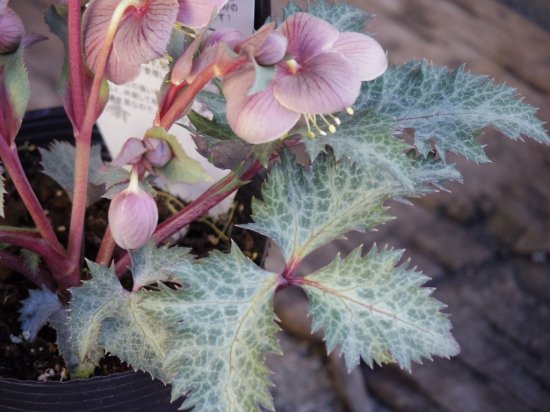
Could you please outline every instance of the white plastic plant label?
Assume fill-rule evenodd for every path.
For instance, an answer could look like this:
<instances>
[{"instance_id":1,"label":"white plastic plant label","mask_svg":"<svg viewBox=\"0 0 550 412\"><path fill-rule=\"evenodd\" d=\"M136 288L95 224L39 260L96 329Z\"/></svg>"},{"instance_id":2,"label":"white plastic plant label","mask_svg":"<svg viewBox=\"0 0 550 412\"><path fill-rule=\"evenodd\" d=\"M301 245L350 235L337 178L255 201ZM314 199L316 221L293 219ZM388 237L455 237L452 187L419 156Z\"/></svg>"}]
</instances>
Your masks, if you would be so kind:
<instances>
[{"instance_id":1,"label":"white plastic plant label","mask_svg":"<svg viewBox=\"0 0 550 412\"><path fill-rule=\"evenodd\" d=\"M98 121L98 125L111 156L116 156L119 152L127 138L133 137L141 138L146 130L152 127L157 108L157 93L168 69L164 61L160 59L143 66L139 76L133 81L124 85L110 84L110 95L108 104ZM198 153L189 132L180 126L175 125L168 131L177 137L179 141L189 156L199 161L207 172L212 176L212 181L195 185L181 184L173 184L165 188L185 200L193 200L206 190L212 183L227 174L228 170L218 169L212 165ZM253 33L254 11L254 0L229 0L220 12L213 26L214 28L231 27L239 29L243 34L247 35ZM231 204L233 197L229 197L209 212L214 215L227 211Z\"/></svg>"}]
</instances>

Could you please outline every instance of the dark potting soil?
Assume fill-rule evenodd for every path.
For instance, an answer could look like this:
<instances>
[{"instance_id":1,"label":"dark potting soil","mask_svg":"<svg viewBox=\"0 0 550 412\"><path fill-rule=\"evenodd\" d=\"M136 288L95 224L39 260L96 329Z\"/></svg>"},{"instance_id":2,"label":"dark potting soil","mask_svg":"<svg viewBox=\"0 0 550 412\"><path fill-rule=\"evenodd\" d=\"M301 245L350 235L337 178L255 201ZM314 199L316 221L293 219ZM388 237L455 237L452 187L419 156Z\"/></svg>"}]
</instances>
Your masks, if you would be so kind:
<instances>
[{"instance_id":1,"label":"dark potting soil","mask_svg":"<svg viewBox=\"0 0 550 412\"><path fill-rule=\"evenodd\" d=\"M47 326L43 328L33 342L27 341L21 334L18 312L21 306L20 301L28 297L28 290L37 287L21 275L15 273L0 265L0 376L25 380L58 380L71 379L55 344L55 331ZM249 222L251 213L250 208L250 199L255 188L245 186L238 193L229 212L216 218L206 217L189 225L187 233L174 243L180 246L189 247L197 257L204 257L214 249L229 251L232 238L245 254L260 265L266 240L254 233L238 228L236 224ZM30 181L37 192L38 198L47 211L54 228L62 243L66 244L70 217L70 200L61 187L57 183L41 172L37 147L29 143L20 145L20 155ZM100 200L88 210L86 218L85 256L93 259L97 254L107 223L108 200ZM20 227L33 227L33 223L8 178L6 182L5 209L9 217L0 220L0 225L8 225ZM95 370L95 376L101 376L132 369L113 356L106 356ZM165 219L185 204L164 193L159 192L158 200L160 219ZM259 185L253 181L250 185Z\"/></svg>"}]
</instances>

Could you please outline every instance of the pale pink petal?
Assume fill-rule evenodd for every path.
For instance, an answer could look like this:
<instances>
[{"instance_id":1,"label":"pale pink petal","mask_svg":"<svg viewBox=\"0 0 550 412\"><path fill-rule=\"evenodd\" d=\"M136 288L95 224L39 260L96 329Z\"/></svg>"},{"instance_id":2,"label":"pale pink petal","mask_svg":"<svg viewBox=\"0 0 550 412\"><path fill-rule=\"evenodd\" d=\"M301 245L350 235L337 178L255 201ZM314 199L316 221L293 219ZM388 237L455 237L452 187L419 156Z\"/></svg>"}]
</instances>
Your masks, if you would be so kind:
<instances>
[{"instance_id":1,"label":"pale pink petal","mask_svg":"<svg viewBox=\"0 0 550 412\"><path fill-rule=\"evenodd\" d=\"M197 59L193 63L192 71L185 80L189 83L193 82L200 73L208 67L214 64L221 66L229 63L235 59L238 55L225 43L216 43L215 45L205 49Z\"/></svg>"},{"instance_id":2,"label":"pale pink petal","mask_svg":"<svg viewBox=\"0 0 550 412\"><path fill-rule=\"evenodd\" d=\"M179 85L185 81L185 80L191 73L192 68L195 55L202 41L205 31L203 30L198 34L192 42L178 59L173 67L170 80L172 84Z\"/></svg>"},{"instance_id":3,"label":"pale pink petal","mask_svg":"<svg viewBox=\"0 0 550 412\"><path fill-rule=\"evenodd\" d=\"M330 50L335 51L342 54L350 61L357 72L362 81L366 81L371 80L383 74L387 68L388 63L386 54L380 44L371 37L360 33L350 32L343 32L339 37Z\"/></svg>"},{"instance_id":4,"label":"pale pink petal","mask_svg":"<svg viewBox=\"0 0 550 412\"><path fill-rule=\"evenodd\" d=\"M263 26L253 34L247 38L240 44L236 48L236 52L242 52L247 53L251 55L255 54L266 41L275 28L275 23L271 23Z\"/></svg>"},{"instance_id":5,"label":"pale pink petal","mask_svg":"<svg viewBox=\"0 0 550 412\"><path fill-rule=\"evenodd\" d=\"M138 64L146 63L156 58L163 56L176 20L177 12L177 0L145 0L142 8L129 8L127 15L117 31L113 47L117 51L118 55L131 62Z\"/></svg>"},{"instance_id":6,"label":"pale pink petal","mask_svg":"<svg viewBox=\"0 0 550 412\"><path fill-rule=\"evenodd\" d=\"M295 13L286 20L278 29L288 40L288 53L301 64L317 54L326 50L338 39L339 31L327 22L323 20L306 13Z\"/></svg>"},{"instance_id":7,"label":"pale pink petal","mask_svg":"<svg viewBox=\"0 0 550 412\"><path fill-rule=\"evenodd\" d=\"M277 63L281 61L285 55L287 50L288 42L287 38L277 32L273 32L255 54L256 61L262 65L272 65Z\"/></svg>"},{"instance_id":8,"label":"pale pink petal","mask_svg":"<svg viewBox=\"0 0 550 412\"><path fill-rule=\"evenodd\" d=\"M140 162L144 154L147 150L143 141L137 138L132 137L127 139L124 143L117 156L113 159L112 163L113 165L122 167L126 165L133 164Z\"/></svg>"},{"instance_id":9,"label":"pale pink petal","mask_svg":"<svg viewBox=\"0 0 550 412\"><path fill-rule=\"evenodd\" d=\"M13 52L18 48L24 35L24 28L21 20L15 12L8 7L3 10L0 9L0 54Z\"/></svg>"},{"instance_id":10,"label":"pale pink petal","mask_svg":"<svg viewBox=\"0 0 550 412\"><path fill-rule=\"evenodd\" d=\"M196 28L205 26L209 22L213 12L218 12L228 0L178 0L179 6L179 12L177 17L177 21L187 26Z\"/></svg>"},{"instance_id":11,"label":"pale pink petal","mask_svg":"<svg viewBox=\"0 0 550 412\"><path fill-rule=\"evenodd\" d=\"M264 91L248 96L245 92L250 89L254 81L254 69L250 68L226 77L223 83L223 89L227 102L227 116L230 126L239 137L248 142L254 144L264 143L278 139L291 129L300 118L300 114L286 109L277 102L273 95L272 85Z\"/></svg>"},{"instance_id":12,"label":"pale pink petal","mask_svg":"<svg viewBox=\"0 0 550 412\"><path fill-rule=\"evenodd\" d=\"M126 11L125 15L116 32L106 70L106 77L111 81L118 84L124 83L131 80L139 74L140 65L163 55L170 37L172 28L175 22L177 13L177 0L143 0L139 7L129 7ZM97 69L98 59L103 47L113 13L119 3L119 0L94 0L89 3L83 19L84 45L86 62L94 73Z\"/></svg>"},{"instance_id":13,"label":"pale pink petal","mask_svg":"<svg viewBox=\"0 0 550 412\"><path fill-rule=\"evenodd\" d=\"M241 44L245 37L239 30L235 29L218 29L207 36L203 44L203 49L211 46L219 42L227 43L229 47L234 48Z\"/></svg>"},{"instance_id":14,"label":"pale pink petal","mask_svg":"<svg viewBox=\"0 0 550 412\"><path fill-rule=\"evenodd\" d=\"M284 106L290 110L302 113L315 114L322 114L338 112L352 105L359 95L361 82L354 69L347 59L340 54L329 52L319 54L311 59L295 74L289 74L275 81L274 90L275 97Z\"/></svg>"}]
</instances>

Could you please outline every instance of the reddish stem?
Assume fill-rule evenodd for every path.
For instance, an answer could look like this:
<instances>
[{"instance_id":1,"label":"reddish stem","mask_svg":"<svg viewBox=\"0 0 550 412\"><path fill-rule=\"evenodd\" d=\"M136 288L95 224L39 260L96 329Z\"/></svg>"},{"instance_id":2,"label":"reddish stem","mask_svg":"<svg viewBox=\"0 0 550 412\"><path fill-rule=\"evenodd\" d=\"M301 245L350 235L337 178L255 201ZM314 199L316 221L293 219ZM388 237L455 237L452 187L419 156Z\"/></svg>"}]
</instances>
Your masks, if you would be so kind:
<instances>
[{"instance_id":1,"label":"reddish stem","mask_svg":"<svg viewBox=\"0 0 550 412\"><path fill-rule=\"evenodd\" d=\"M53 278L47 273L40 269L33 271L27 264L24 259L5 250L0 250L0 263L7 267L13 271L19 273L35 284L37 286L41 288L45 286L51 291L55 291L56 287Z\"/></svg>"},{"instance_id":2,"label":"reddish stem","mask_svg":"<svg viewBox=\"0 0 550 412\"><path fill-rule=\"evenodd\" d=\"M248 61L248 57L242 57L222 65L220 62L212 64L202 71L182 92L178 95L173 103L163 116L159 117L158 126L162 127L167 130L179 119L183 116L190 107L194 98L214 77L225 75L230 72L237 69L243 65Z\"/></svg>"},{"instance_id":3,"label":"reddish stem","mask_svg":"<svg viewBox=\"0 0 550 412\"><path fill-rule=\"evenodd\" d=\"M49 243L52 248L62 255L65 254L64 248L59 241L45 212L38 200L26 176L20 161L16 146L13 143L10 147L4 138L0 135L0 155L4 166L8 172L15 187L38 229L42 237Z\"/></svg>"},{"instance_id":4,"label":"reddish stem","mask_svg":"<svg viewBox=\"0 0 550 412\"><path fill-rule=\"evenodd\" d=\"M109 227L108 226L103 237L98 254L96 258L96 263L105 266L109 266L112 260L112 257L116 247L116 244L113 237Z\"/></svg>"},{"instance_id":5,"label":"reddish stem","mask_svg":"<svg viewBox=\"0 0 550 412\"><path fill-rule=\"evenodd\" d=\"M81 0L69 0L68 5L68 47L70 72L69 85L69 91L71 95L71 100L74 119L77 129L81 128L85 113L84 82L84 70L82 58L81 33Z\"/></svg>"}]
</instances>

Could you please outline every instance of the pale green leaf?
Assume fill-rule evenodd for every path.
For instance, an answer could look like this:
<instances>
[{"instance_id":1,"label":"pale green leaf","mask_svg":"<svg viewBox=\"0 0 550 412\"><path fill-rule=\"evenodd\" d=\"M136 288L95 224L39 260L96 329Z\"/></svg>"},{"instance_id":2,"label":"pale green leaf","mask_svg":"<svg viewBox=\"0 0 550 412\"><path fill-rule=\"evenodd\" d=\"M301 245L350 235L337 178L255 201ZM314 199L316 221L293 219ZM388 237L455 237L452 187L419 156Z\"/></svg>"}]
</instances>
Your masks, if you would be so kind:
<instances>
[{"instance_id":1,"label":"pale green leaf","mask_svg":"<svg viewBox=\"0 0 550 412\"><path fill-rule=\"evenodd\" d=\"M317 136L313 139L303 138L302 140L312 160L328 146L332 148L337 159L348 157L359 165L373 164L392 174L409 190L413 190L414 169L411 159L404 153L412 147L393 135L397 132L397 126L393 120L375 113L366 111L361 111L352 116L345 114L340 115L341 124L336 127L335 133L324 136Z\"/></svg>"},{"instance_id":2,"label":"pale green leaf","mask_svg":"<svg viewBox=\"0 0 550 412\"><path fill-rule=\"evenodd\" d=\"M319 0L310 3L307 7L307 12L328 22L337 28L341 32L363 32L365 28L366 24L370 17L368 13L363 10L343 2L330 3L325 0Z\"/></svg>"},{"instance_id":3,"label":"pale green leaf","mask_svg":"<svg viewBox=\"0 0 550 412\"><path fill-rule=\"evenodd\" d=\"M81 286L70 289L71 293L70 314L68 325L71 332L70 341L71 346L78 357L81 363L96 365L104 355L104 349L99 343L100 329L105 319L120 311L121 302L127 299L127 293L122 287L113 271L104 267L88 261L89 268L93 275L92 280L84 281Z\"/></svg>"},{"instance_id":4,"label":"pale green leaf","mask_svg":"<svg viewBox=\"0 0 550 412\"><path fill-rule=\"evenodd\" d=\"M385 250L379 251L374 247L365 258L361 258L361 248L356 249L345 259L336 258L331 264L315 273L304 278L302 285L308 295L313 331L324 329L324 338L329 352L339 347L345 358L349 370L357 365L361 357L368 365L398 362L401 367L410 370L412 361L419 362L424 358L435 356L449 357L459 353L459 346L451 334L451 324L446 315L440 312L445 306L430 295L433 289L421 287L429 278L405 265L397 266L403 251Z\"/></svg>"},{"instance_id":5,"label":"pale green leaf","mask_svg":"<svg viewBox=\"0 0 550 412\"><path fill-rule=\"evenodd\" d=\"M27 69L24 60L24 53L27 46L23 40L19 47L15 52L6 54L0 54L0 104L2 108L0 111L0 125L3 125L3 131L0 127L0 136L5 134L4 138L11 143L15 140L28 104L30 96L30 84Z\"/></svg>"},{"instance_id":6,"label":"pale green leaf","mask_svg":"<svg viewBox=\"0 0 550 412\"><path fill-rule=\"evenodd\" d=\"M432 148L432 140L440 156L444 158L447 152L454 152L478 162L484 162L488 160L481 145L474 140L482 128L491 126L499 130L512 139L519 139L525 135L543 143L550 143L550 138L545 130L541 121L535 117L536 109L522 101L515 89L508 86L495 84L485 76L477 75L466 72L462 67L453 71L432 65L424 61L415 61L399 66L395 66L378 79L364 83L361 94L355 105L359 110L368 109L393 118L401 128L413 128L415 132L415 144L421 154L426 155Z\"/></svg>"},{"instance_id":7,"label":"pale green leaf","mask_svg":"<svg viewBox=\"0 0 550 412\"><path fill-rule=\"evenodd\" d=\"M176 271L181 271L183 267L190 267L194 257L188 253L190 249L178 247L178 248L157 248L154 241L151 241L141 248L130 253L132 262L132 272L134 283L133 289L136 290L148 285L153 285L159 282L178 282L179 279Z\"/></svg>"},{"instance_id":8,"label":"pale green leaf","mask_svg":"<svg viewBox=\"0 0 550 412\"><path fill-rule=\"evenodd\" d=\"M374 164L365 164L358 167L346 158L338 162L330 155L319 155L311 168L304 169L285 153L282 157L281 164L276 165L272 170L262 192L263 201L253 199L253 223L243 226L272 238L281 248L287 262L294 258L300 259L317 248L331 241L342 237L351 230L367 230L390 219L382 202L391 197L405 195L402 185L393 176Z\"/></svg>"},{"instance_id":9,"label":"pale green leaf","mask_svg":"<svg viewBox=\"0 0 550 412\"><path fill-rule=\"evenodd\" d=\"M201 182L210 182L212 178L204 169L199 162L189 157L175 136L171 135L161 128L151 128L145 133L145 137L160 139L166 141L172 150L173 157L164 167L155 169L156 173L163 176L171 182L183 182L191 184L195 184Z\"/></svg>"},{"instance_id":10,"label":"pale green leaf","mask_svg":"<svg viewBox=\"0 0 550 412\"><path fill-rule=\"evenodd\" d=\"M175 291L161 286L163 293L155 294L144 304L153 307L162 306L162 324L173 325L173 337L163 371L173 386L173 399L190 392L181 408L194 405L197 412L259 411L259 405L273 409L269 388L269 372L264 363L265 352L279 352L275 334L278 328L274 322L272 298L278 284L276 274L264 271L248 259L233 245L231 254L223 254L215 251L210 257L198 260L190 270L185 266L180 276L180 282L189 286Z\"/></svg>"},{"instance_id":11,"label":"pale green leaf","mask_svg":"<svg viewBox=\"0 0 550 412\"><path fill-rule=\"evenodd\" d=\"M43 172L53 179L64 189L71 199L73 195L76 150L74 146L68 142L62 141L54 141L47 149L39 148L42 160ZM99 200L104 191L104 187L102 183L102 174L103 162L101 156L101 145L93 145L91 149L89 172L89 184L87 198L87 205L89 206Z\"/></svg>"}]
</instances>

